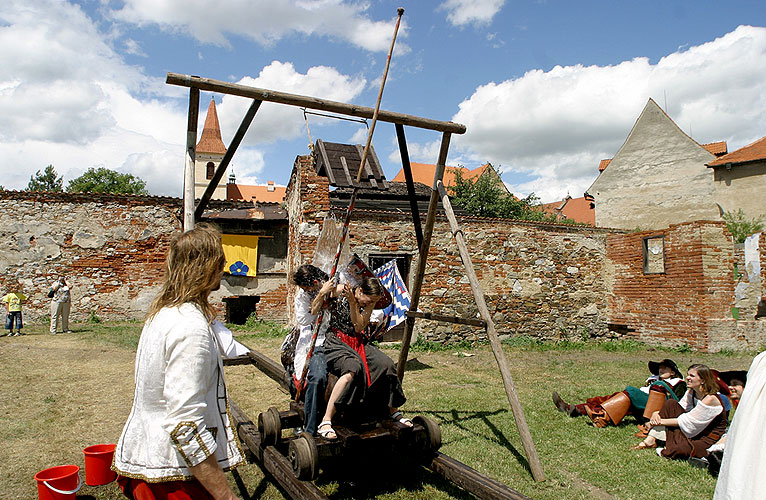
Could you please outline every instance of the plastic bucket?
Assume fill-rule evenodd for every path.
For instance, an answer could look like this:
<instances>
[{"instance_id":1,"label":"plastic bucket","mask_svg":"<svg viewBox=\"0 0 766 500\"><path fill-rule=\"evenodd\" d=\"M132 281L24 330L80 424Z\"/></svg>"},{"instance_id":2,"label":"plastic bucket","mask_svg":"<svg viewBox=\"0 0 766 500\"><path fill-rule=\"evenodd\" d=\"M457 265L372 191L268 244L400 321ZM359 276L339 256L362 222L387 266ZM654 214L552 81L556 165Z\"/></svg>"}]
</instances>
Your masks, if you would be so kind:
<instances>
[{"instance_id":1,"label":"plastic bucket","mask_svg":"<svg viewBox=\"0 0 766 500\"><path fill-rule=\"evenodd\" d=\"M85 481L87 485L94 486L107 484L116 479L116 473L110 469L116 444L100 444L87 447L83 450L85 457Z\"/></svg>"},{"instance_id":2,"label":"plastic bucket","mask_svg":"<svg viewBox=\"0 0 766 500\"><path fill-rule=\"evenodd\" d=\"M79 474L80 466L72 465L63 465L46 469L35 474L34 478L37 482L39 500L75 500L75 495L82 485Z\"/></svg>"}]
</instances>

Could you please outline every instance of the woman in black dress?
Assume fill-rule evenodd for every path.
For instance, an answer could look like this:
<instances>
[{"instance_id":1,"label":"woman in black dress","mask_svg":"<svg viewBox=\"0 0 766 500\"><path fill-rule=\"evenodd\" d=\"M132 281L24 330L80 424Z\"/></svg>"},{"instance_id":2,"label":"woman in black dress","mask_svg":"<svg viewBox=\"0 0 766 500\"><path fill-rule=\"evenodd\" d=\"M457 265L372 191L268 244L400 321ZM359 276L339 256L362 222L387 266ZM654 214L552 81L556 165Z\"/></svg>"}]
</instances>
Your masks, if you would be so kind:
<instances>
[{"instance_id":1,"label":"woman in black dress","mask_svg":"<svg viewBox=\"0 0 766 500\"><path fill-rule=\"evenodd\" d=\"M318 434L327 439L333 439L337 437L332 427L332 419L338 409L360 411L373 415L385 413L404 425L412 426L412 422L397 410L406 400L392 360L375 346L367 343L369 339L365 335L375 305L383 294L383 287L375 277L366 277L361 280L359 286L353 287L347 283L333 285L332 281L325 283L312 303L312 311L318 311L326 301L331 316L330 326L324 346L325 357L329 372L339 377L331 393L325 414L318 428Z\"/></svg>"}]
</instances>

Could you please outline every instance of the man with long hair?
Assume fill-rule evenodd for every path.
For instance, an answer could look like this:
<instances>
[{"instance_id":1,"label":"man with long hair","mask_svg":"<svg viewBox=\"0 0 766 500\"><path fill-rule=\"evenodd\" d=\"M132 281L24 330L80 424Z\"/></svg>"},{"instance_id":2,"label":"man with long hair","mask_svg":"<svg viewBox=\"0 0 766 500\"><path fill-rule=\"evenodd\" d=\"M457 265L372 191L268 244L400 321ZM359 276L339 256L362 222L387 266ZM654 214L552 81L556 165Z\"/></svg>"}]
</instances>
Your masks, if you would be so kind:
<instances>
[{"instance_id":1,"label":"man with long hair","mask_svg":"<svg viewBox=\"0 0 766 500\"><path fill-rule=\"evenodd\" d=\"M119 473L118 482L127 498L138 500L170 499L203 499L230 500L236 498L223 472L243 463L243 454L229 422L227 395L219 343L211 327L215 312L208 300L209 293L219 288L225 261L219 232L213 225L201 224L190 231L176 236L171 243L166 260L164 281L158 295L151 304L137 350L134 404L116 448L112 469Z\"/></svg>"}]
</instances>

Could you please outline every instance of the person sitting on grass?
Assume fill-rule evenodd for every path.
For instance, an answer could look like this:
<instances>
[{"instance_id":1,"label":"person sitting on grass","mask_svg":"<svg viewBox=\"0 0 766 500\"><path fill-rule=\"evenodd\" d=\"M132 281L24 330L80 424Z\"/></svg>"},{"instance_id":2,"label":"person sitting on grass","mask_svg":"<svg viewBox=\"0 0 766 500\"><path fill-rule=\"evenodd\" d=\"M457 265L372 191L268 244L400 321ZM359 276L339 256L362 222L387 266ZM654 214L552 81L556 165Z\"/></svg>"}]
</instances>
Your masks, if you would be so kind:
<instances>
[{"instance_id":1,"label":"person sitting on grass","mask_svg":"<svg viewBox=\"0 0 766 500\"><path fill-rule=\"evenodd\" d=\"M604 427L612 422L615 426L629 413L643 421L642 415L647 404L650 389L665 393L667 397L677 400L686 392L686 384L675 362L666 358L659 362L649 361L648 366L651 375L646 381L644 386L640 388L629 386L622 391L605 396L599 396L588 398L585 403L574 405L566 403L557 392L553 392L553 401L558 410L566 413L571 417L589 415L595 427Z\"/></svg>"},{"instance_id":2,"label":"person sitting on grass","mask_svg":"<svg viewBox=\"0 0 766 500\"><path fill-rule=\"evenodd\" d=\"M649 435L631 449L657 448L658 455L668 458L685 459L692 457L705 457L708 453L707 449L723 435L726 429L728 414L726 409L728 402L719 391L719 386L711 369L705 365L695 363L688 368L686 380L688 388L681 401L666 400L661 410L654 412L646 425L649 429ZM664 442L664 447L658 444Z\"/></svg>"},{"instance_id":3,"label":"person sitting on grass","mask_svg":"<svg viewBox=\"0 0 766 500\"><path fill-rule=\"evenodd\" d=\"M406 400L392 360L379 349L370 343L364 334L367 330L374 307L383 294L383 288L378 279L373 277L364 277L356 288L347 283L335 285L331 280L324 284L315 299L316 304L328 303L328 308L331 314L330 329L323 348L329 372L339 377L331 393L324 416L317 430L320 436L329 440L338 438L331 423L338 408L351 411L365 411L369 414L384 413L405 426L412 427L411 420L403 417L398 409Z\"/></svg>"}]
</instances>

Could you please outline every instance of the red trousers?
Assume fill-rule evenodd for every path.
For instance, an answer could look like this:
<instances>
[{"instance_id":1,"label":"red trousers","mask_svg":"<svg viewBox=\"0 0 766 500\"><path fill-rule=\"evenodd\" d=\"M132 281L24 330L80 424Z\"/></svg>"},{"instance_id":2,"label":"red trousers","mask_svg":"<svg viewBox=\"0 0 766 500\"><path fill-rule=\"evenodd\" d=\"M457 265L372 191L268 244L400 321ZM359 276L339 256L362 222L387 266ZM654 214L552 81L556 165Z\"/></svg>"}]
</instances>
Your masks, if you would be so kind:
<instances>
[{"instance_id":1,"label":"red trousers","mask_svg":"<svg viewBox=\"0 0 766 500\"><path fill-rule=\"evenodd\" d=\"M142 480L129 478L118 475L117 482L122 490L126 497L132 500L214 500L214 497L195 479L184 481L175 481L156 483L149 483Z\"/></svg>"}]
</instances>

